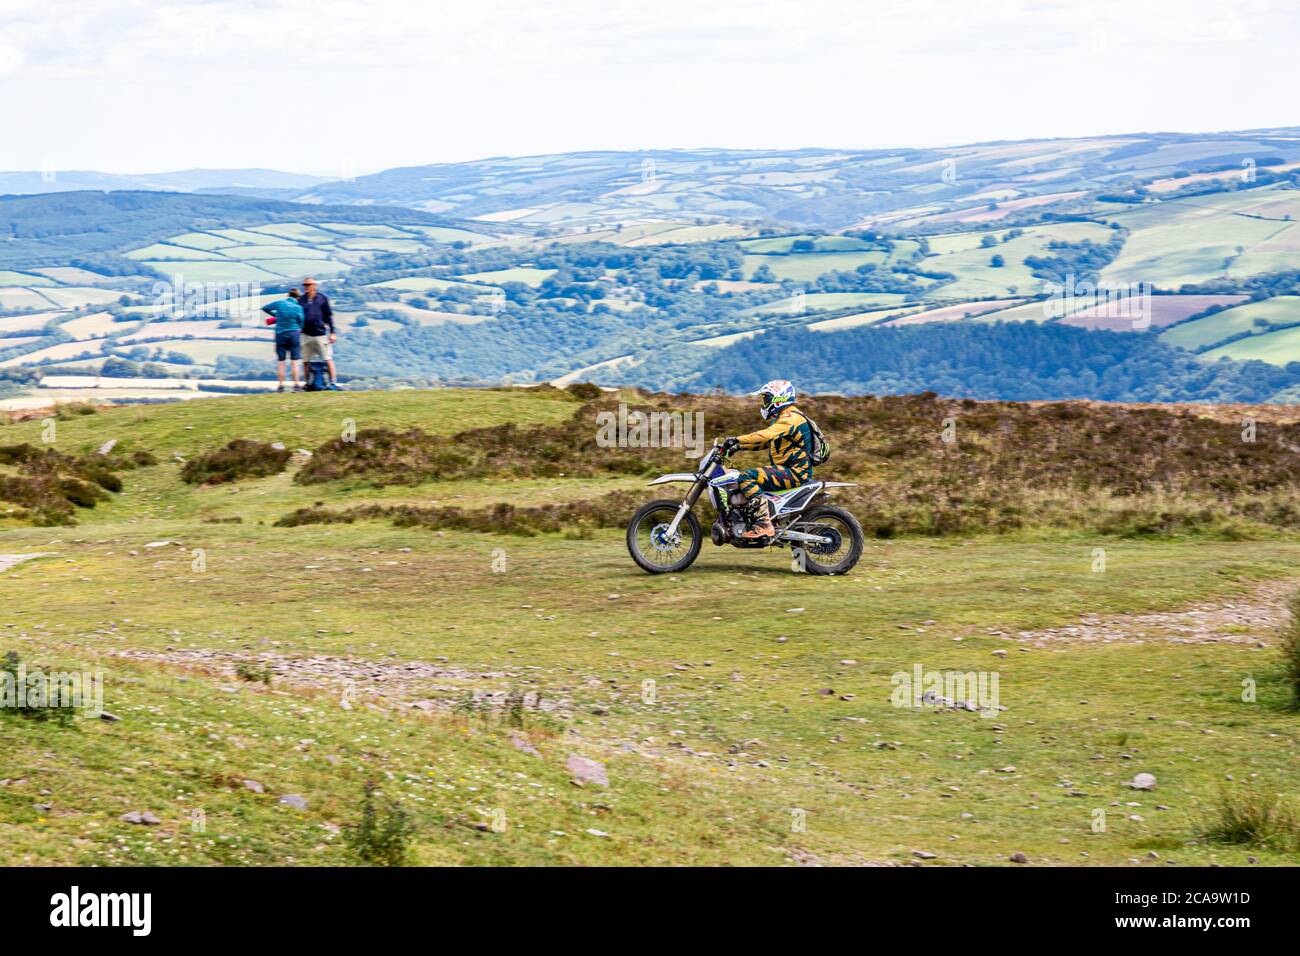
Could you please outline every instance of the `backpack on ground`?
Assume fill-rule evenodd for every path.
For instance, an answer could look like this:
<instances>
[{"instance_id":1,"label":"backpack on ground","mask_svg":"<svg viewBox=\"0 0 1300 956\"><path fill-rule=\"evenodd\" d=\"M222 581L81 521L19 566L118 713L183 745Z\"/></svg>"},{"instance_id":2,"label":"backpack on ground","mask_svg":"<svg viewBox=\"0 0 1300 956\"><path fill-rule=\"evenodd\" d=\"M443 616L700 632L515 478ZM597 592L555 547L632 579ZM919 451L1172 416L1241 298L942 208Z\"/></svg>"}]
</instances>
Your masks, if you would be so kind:
<instances>
[{"instance_id":1,"label":"backpack on ground","mask_svg":"<svg viewBox=\"0 0 1300 956\"><path fill-rule=\"evenodd\" d=\"M305 385L303 390L310 391L328 390L328 363L321 361L311 361L306 363Z\"/></svg>"}]
</instances>

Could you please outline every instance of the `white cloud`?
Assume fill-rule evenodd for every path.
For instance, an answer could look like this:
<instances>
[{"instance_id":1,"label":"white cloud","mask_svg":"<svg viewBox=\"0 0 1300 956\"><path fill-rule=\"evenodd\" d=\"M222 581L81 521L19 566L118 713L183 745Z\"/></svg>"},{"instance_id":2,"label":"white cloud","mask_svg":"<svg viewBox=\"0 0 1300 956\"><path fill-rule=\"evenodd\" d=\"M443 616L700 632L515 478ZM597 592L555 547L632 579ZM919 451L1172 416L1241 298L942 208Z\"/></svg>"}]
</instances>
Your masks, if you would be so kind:
<instances>
[{"instance_id":1,"label":"white cloud","mask_svg":"<svg viewBox=\"0 0 1300 956\"><path fill-rule=\"evenodd\" d=\"M14 45L0 43L0 76L15 72L23 66L24 60L24 54L22 49Z\"/></svg>"},{"instance_id":2,"label":"white cloud","mask_svg":"<svg viewBox=\"0 0 1300 956\"><path fill-rule=\"evenodd\" d=\"M0 168L30 167L51 152L79 167L137 171L189 166L272 166L325 172L567 149L691 146L864 146L1159 129L1235 128L1292 122L1289 74L1300 12L1284 0L1138 0L987 0L979 5L959 0L560 0L549 6L521 0L428 3L400 0L0 0L0 120L9 134L0 145ZM302 116L311 117L312 132L297 132Z\"/></svg>"}]
</instances>

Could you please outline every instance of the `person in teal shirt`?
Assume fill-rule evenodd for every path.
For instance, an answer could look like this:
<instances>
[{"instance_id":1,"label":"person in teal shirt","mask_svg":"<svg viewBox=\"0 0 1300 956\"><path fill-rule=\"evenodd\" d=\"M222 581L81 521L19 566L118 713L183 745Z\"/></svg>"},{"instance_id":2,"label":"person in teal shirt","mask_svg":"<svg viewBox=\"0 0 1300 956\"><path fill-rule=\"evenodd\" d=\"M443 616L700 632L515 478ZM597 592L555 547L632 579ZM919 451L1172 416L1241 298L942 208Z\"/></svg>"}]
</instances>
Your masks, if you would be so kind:
<instances>
[{"instance_id":1,"label":"person in teal shirt","mask_svg":"<svg viewBox=\"0 0 1300 956\"><path fill-rule=\"evenodd\" d=\"M266 323L274 326L276 355L277 359L278 391L283 392L285 388L285 365L288 360L294 391L301 391L299 364L301 360L301 336L305 318L304 311L298 302L300 291L296 288L292 288L285 299L273 301L261 308L268 316Z\"/></svg>"}]
</instances>

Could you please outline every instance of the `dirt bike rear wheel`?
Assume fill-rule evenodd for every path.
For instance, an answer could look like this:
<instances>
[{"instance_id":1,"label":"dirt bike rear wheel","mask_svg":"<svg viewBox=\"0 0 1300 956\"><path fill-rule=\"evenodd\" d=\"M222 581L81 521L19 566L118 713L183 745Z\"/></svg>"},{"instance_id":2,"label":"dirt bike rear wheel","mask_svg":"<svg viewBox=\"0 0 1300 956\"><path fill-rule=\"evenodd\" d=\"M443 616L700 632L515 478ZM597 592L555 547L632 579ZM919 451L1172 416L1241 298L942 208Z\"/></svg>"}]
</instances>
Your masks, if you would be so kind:
<instances>
[{"instance_id":1,"label":"dirt bike rear wheel","mask_svg":"<svg viewBox=\"0 0 1300 956\"><path fill-rule=\"evenodd\" d=\"M831 537L833 541L829 544L801 544L795 550L796 555L801 555L802 567L807 573L815 575L838 575L847 573L858 563L865 545L863 532L855 517L844 509L831 505L820 505L809 509L791 526L791 530Z\"/></svg>"}]
</instances>

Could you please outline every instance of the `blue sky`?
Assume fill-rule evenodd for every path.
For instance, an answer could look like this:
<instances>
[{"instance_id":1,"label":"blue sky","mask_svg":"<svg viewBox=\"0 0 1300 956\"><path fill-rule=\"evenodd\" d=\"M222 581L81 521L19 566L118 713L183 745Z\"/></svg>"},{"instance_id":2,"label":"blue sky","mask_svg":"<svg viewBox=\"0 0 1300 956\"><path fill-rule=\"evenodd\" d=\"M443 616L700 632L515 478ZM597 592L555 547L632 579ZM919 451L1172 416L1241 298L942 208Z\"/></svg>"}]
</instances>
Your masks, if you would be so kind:
<instances>
[{"instance_id":1,"label":"blue sky","mask_svg":"<svg viewBox=\"0 0 1300 956\"><path fill-rule=\"evenodd\" d=\"M1292 65L1300 39L1300 4L1280 1L1136 0L1066 3L1019 0L748 0L592 0L433 2L370 0L0 0L0 169L96 169L129 173L193 167L270 167L332 175L353 175L399 165L586 149L930 145L997 139L1158 130L1202 131L1300 124Z\"/></svg>"}]
</instances>

